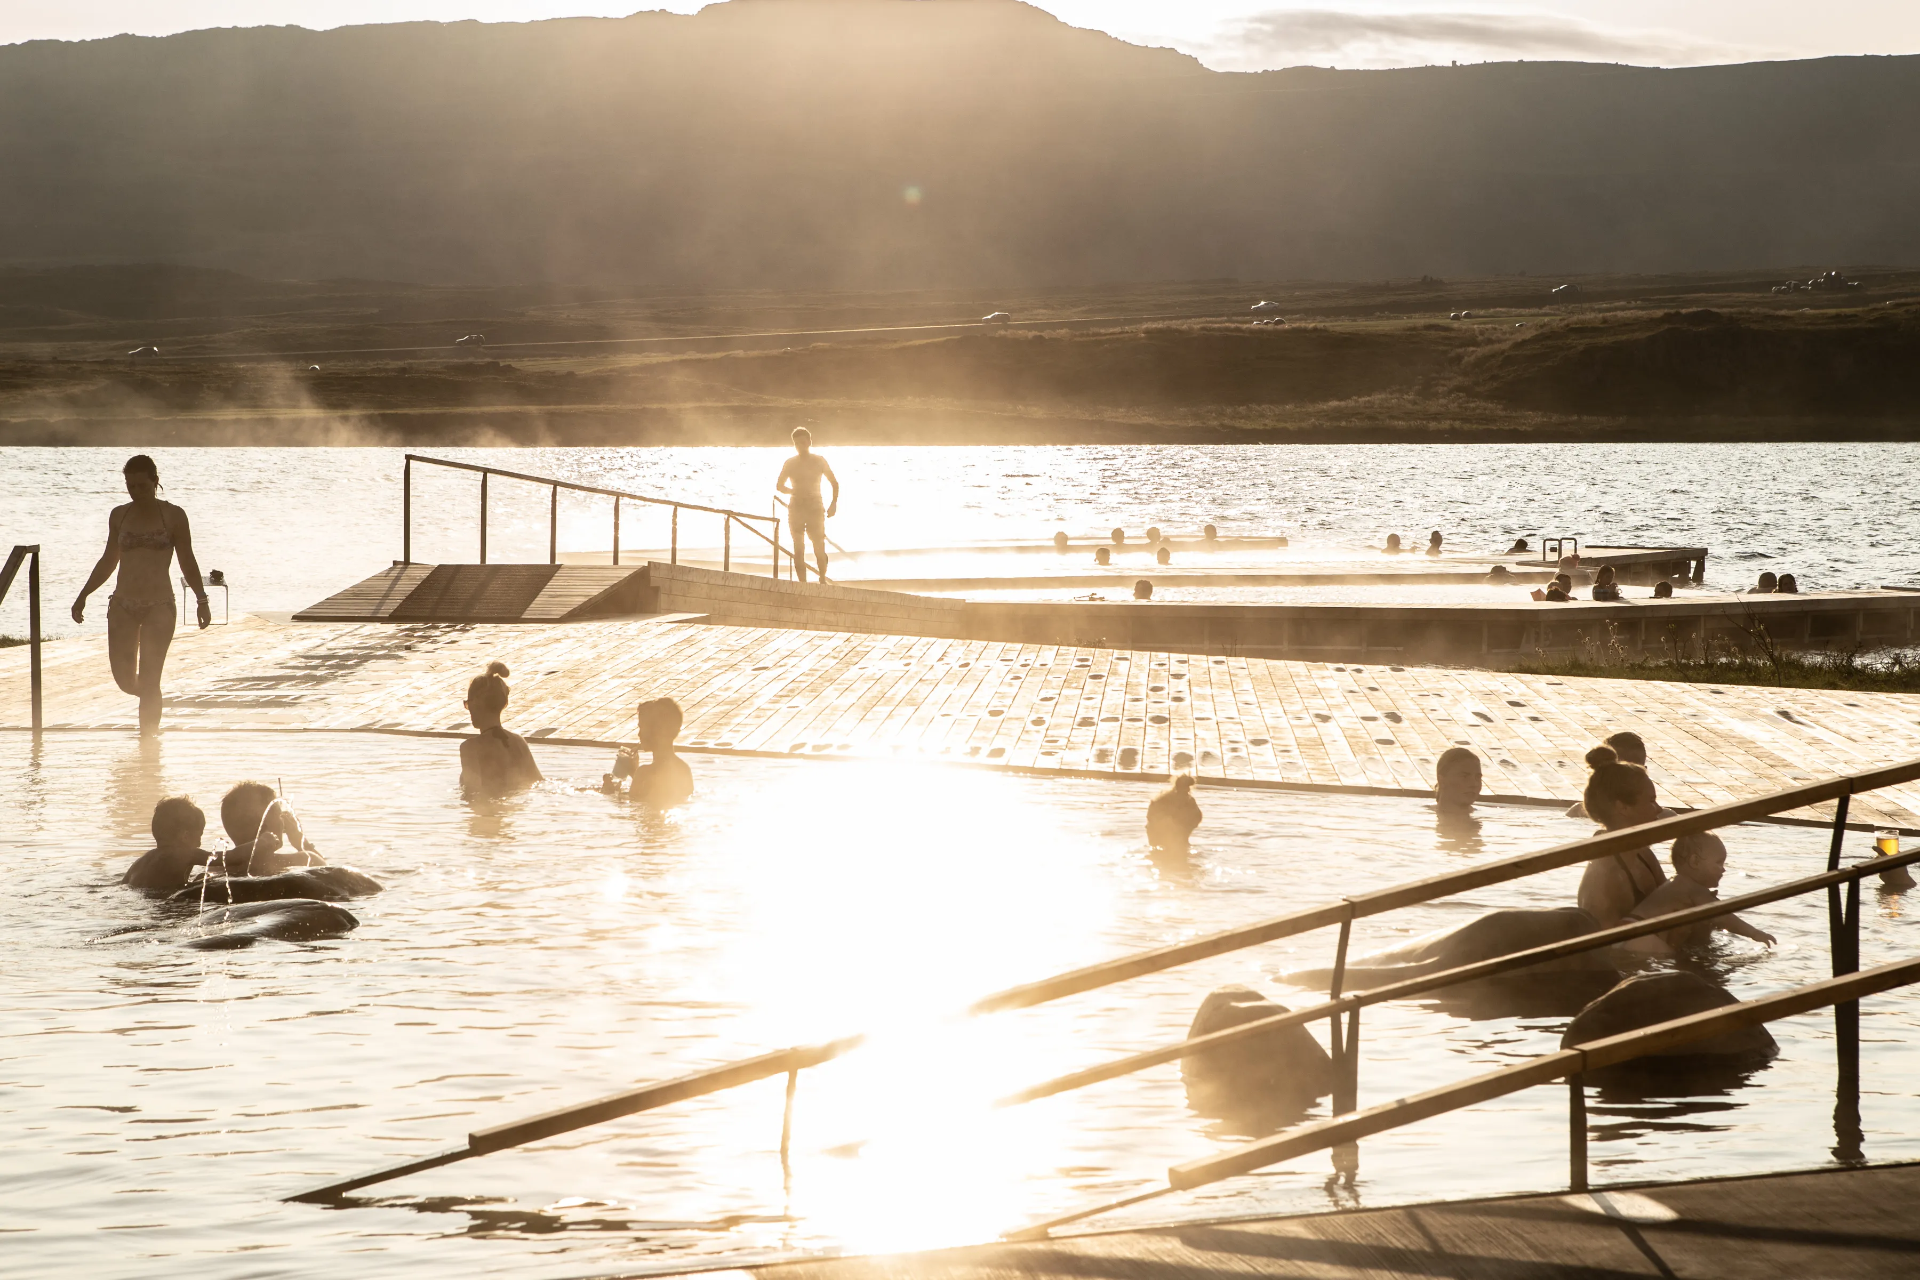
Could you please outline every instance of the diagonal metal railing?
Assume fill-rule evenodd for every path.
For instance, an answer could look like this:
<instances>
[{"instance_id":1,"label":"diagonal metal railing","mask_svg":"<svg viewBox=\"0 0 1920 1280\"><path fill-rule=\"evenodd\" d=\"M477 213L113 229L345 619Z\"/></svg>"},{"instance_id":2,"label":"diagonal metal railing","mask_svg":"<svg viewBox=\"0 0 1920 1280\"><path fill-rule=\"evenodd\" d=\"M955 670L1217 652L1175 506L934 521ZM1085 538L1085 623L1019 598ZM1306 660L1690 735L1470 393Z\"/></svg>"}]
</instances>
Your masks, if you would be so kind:
<instances>
[{"instance_id":1,"label":"diagonal metal railing","mask_svg":"<svg viewBox=\"0 0 1920 1280\"><path fill-rule=\"evenodd\" d=\"M768 544L772 558L772 576L778 579L781 547L778 535L778 520L771 516L585 484L483 465L410 454L403 456L403 563L411 564L412 469L414 462L480 474L478 533L480 563L487 563L488 541L489 483L493 476L550 487L549 564L558 564L558 519L559 493L563 490L612 498L612 564L620 564L621 503L630 502L671 507L670 562L678 565L679 517L682 510L723 516L723 570L730 570L732 533L735 524ZM759 523L770 526L766 531L758 527Z\"/></svg>"},{"instance_id":2,"label":"diagonal metal railing","mask_svg":"<svg viewBox=\"0 0 1920 1280\"><path fill-rule=\"evenodd\" d=\"M1863 773L1836 777L1763 796L1677 815L1550 848L1353 896L1174 945L1137 953L989 994L959 1013L962 1018L1025 1008L1332 925L1339 929L1328 1002L1134 1055L1040 1083L999 1100L1009 1106L1098 1083L1277 1028L1327 1018L1331 1024L1336 1073L1335 1109L1351 1112L1358 1081L1359 1010L1366 1005L1481 979L1737 910L1827 889L1831 960L1835 977L1858 970L1859 880L1920 862L1920 851L1840 867L1850 796L1920 779L1920 759ZM1341 994L1353 921L1725 826L1829 802L1835 804L1827 871L1681 914L1671 914L1345 996ZM357 1189L783 1074L789 1077L782 1146L790 1129L797 1072L854 1052L868 1037L856 1035L813 1045L795 1046L474 1132L462 1146L299 1193L289 1199L328 1202ZM1844 1069L1857 1080L1858 1010L1843 1000L1835 1013ZM1027 1229L1039 1231L1182 1188L1168 1186Z\"/></svg>"},{"instance_id":3,"label":"diagonal metal railing","mask_svg":"<svg viewBox=\"0 0 1920 1280\"><path fill-rule=\"evenodd\" d=\"M0 573L0 601L4 601L24 562L28 569L29 647L31 729L38 734L43 728L43 691L41 601L41 548L39 544L14 545Z\"/></svg>"}]
</instances>

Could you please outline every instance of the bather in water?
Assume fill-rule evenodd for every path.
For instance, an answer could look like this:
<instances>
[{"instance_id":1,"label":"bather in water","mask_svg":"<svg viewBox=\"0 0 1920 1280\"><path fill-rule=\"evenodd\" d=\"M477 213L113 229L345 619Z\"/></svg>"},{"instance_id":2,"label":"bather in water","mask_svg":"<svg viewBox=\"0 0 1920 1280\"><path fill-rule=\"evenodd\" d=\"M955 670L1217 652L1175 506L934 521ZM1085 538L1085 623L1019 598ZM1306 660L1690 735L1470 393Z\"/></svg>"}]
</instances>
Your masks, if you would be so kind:
<instances>
[{"instance_id":1,"label":"bather in water","mask_svg":"<svg viewBox=\"0 0 1920 1280\"><path fill-rule=\"evenodd\" d=\"M689 766L677 754L675 740L683 725L683 712L671 697L640 702L636 713L638 748L621 748L611 771L603 775L602 790L610 794L620 793L623 781L630 780L630 797L663 808L683 803L692 796L695 787ZM638 764L638 751L651 752L651 764Z\"/></svg>"},{"instance_id":2,"label":"bather in water","mask_svg":"<svg viewBox=\"0 0 1920 1280\"><path fill-rule=\"evenodd\" d=\"M1676 876L1652 892L1627 915L1626 920L1651 920L1660 916L1701 906L1718 900L1717 890L1726 870L1727 850L1719 837L1709 832L1687 835L1674 840L1670 857ZM1627 949L1657 955L1669 955L1706 944L1715 930L1723 930L1772 946L1776 940L1772 934L1749 924L1736 915L1730 914L1625 942Z\"/></svg>"},{"instance_id":3,"label":"bather in water","mask_svg":"<svg viewBox=\"0 0 1920 1280\"><path fill-rule=\"evenodd\" d=\"M1187 851L1192 833L1202 821L1202 811L1191 794L1195 779L1189 775L1181 775L1174 778L1168 788L1156 796L1149 804L1146 817L1146 826L1149 844L1153 849L1178 853Z\"/></svg>"},{"instance_id":4,"label":"bather in water","mask_svg":"<svg viewBox=\"0 0 1920 1280\"><path fill-rule=\"evenodd\" d=\"M317 849L310 843L292 811L281 803L273 787L257 781L244 781L233 787L223 798L220 810L224 829L235 847L216 856L208 865L208 875L245 876L265 876L298 867L325 864Z\"/></svg>"},{"instance_id":5,"label":"bather in water","mask_svg":"<svg viewBox=\"0 0 1920 1280\"><path fill-rule=\"evenodd\" d=\"M1583 801L1589 814L1611 831L1655 821L1666 814L1658 802L1655 786L1642 766L1623 761L1613 747L1602 744L1585 755L1591 771ZM1667 880L1650 848L1642 847L1596 859L1588 864L1578 891L1578 905L1593 917L1598 928L1617 926L1641 902Z\"/></svg>"},{"instance_id":6,"label":"bather in water","mask_svg":"<svg viewBox=\"0 0 1920 1280\"><path fill-rule=\"evenodd\" d=\"M206 816L189 796L163 798L155 807L151 821L151 828L156 847L136 859L123 876L122 883L141 892L157 896L171 893L187 885L195 867L204 867L212 855L200 847L206 824Z\"/></svg>"},{"instance_id":7,"label":"bather in water","mask_svg":"<svg viewBox=\"0 0 1920 1280\"><path fill-rule=\"evenodd\" d=\"M485 673L471 681L465 705L479 734L461 741L461 787L468 797L503 795L544 780L524 739L502 727L501 718L511 696L504 678L511 673L505 663L491 661Z\"/></svg>"}]
</instances>

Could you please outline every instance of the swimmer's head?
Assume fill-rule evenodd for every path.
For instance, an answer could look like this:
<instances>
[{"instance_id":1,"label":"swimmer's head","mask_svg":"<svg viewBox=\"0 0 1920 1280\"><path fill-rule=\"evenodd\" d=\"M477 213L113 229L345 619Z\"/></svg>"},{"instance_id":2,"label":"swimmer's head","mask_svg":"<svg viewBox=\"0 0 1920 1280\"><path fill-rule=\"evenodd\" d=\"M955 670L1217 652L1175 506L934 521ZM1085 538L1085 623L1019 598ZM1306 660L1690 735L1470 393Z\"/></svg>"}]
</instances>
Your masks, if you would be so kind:
<instances>
[{"instance_id":1,"label":"swimmer's head","mask_svg":"<svg viewBox=\"0 0 1920 1280\"><path fill-rule=\"evenodd\" d=\"M641 702L638 706L636 719L639 744L642 750L655 751L671 747L684 723L683 713L678 703L670 697Z\"/></svg>"},{"instance_id":2,"label":"swimmer's head","mask_svg":"<svg viewBox=\"0 0 1920 1280\"><path fill-rule=\"evenodd\" d=\"M510 687L504 679L511 673L505 663L494 661L489 663L485 673L471 680L465 704L475 728L486 729L499 725L501 716L510 699Z\"/></svg>"},{"instance_id":3,"label":"swimmer's head","mask_svg":"<svg viewBox=\"0 0 1920 1280\"><path fill-rule=\"evenodd\" d=\"M1443 539L1441 532L1437 530L1430 532L1429 546L1438 546L1442 545Z\"/></svg>"},{"instance_id":4,"label":"swimmer's head","mask_svg":"<svg viewBox=\"0 0 1920 1280\"><path fill-rule=\"evenodd\" d=\"M1110 533L1110 539L1114 545L1123 545L1125 541L1124 529L1115 526Z\"/></svg>"},{"instance_id":5,"label":"swimmer's head","mask_svg":"<svg viewBox=\"0 0 1920 1280\"><path fill-rule=\"evenodd\" d=\"M1615 584L1616 580L1616 571L1613 565L1608 564L1600 567L1596 574L1595 585L1603 586Z\"/></svg>"},{"instance_id":6,"label":"swimmer's head","mask_svg":"<svg viewBox=\"0 0 1920 1280\"><path fill-rule=\"evenodd\" d=\"M1613 747L1604 744L1589 751L1584 758L1591 771L1582 798L1589 815L1609 829L1632 826L1655 820L1660 812L1654 784L1642 766L1623 761Z\"/></svg>"},{"instance_id":7,"label":"swimmer's head","mask_svg":"<svg viewBox=\"0 0 1920 1280\"><path fill-rule=\"evenodd\" d=\"M1213 524L1209 523L1204 526L1203 531L1203 538L1209 542L1217 540L1218 536L1218 528Z\"/></svg>"},{"instance_id":8,"label":"swimmer's head","mask_svg":"<svg viewBox=\"0 0 1920 1280\"><path fill-rule=\"evenodd\" d=\"M1648 756L1647 749L1642 737L1633 731L1620 731L1610 735L1603 740L1605 744L1613 749L1617 757L1622 761L1645 768Z\"/></svg>"},{"instance_id":9,"label":"swimmer's head","mask_svg":"<svg viewBox=\"0 0 1920 1280\"><path fill-rule=\"evenodd\" d=\"M797 452L805 454L810 451L812 440L811 432L805 427L796 427L791 434L792 441Z\"/></svg>"},{"instance_id":10,"label":"swimmer's head","mask_svg":"<svg viewBox=\"0 0 1920 1280\"><path fill-rule=\"evenodd\" d=\"M1673 842L1670 858L1676 872L1697 883L1710 888L1718 886L1725 872L1727 851L1722 840L1712 832L1699 832L1680 837Z\"/></svg>"},{"instance_id":11,"label":"swimmer's head","mask_svg":"<svg viewBox=\"0 0 1920 1280\"><path fill-rule=\"evenodd\" d=\"M1545 598L1550 601L1565 602L1571 599L1568 590L1557 581L1545 591Z\"/></svg>"},{"instance_id":12,"label":"swimmer's head","mask_svg":"<svg viewBox=\"0 0 1920 1280\"><path fill-rule=\"evenodd\" d=\"M1503 564L1496 563L1489 568L1487 576L1491 578L1509 578L1513 576L1510 570Z\"/></svg>"},{"instance_id":13,"label":"swimmer's head","mask_svg":"<svg viewBox=\"0 0 1920 1280\"><path fill-rule=\"evenodd\" d=\"M162 799L155 807L151 821L151 830L156 846L198 848L204 833L207 820L205 814L190 797L182 795Z\"/></svg>"},{"instance_id":14,"label":"swimmer's head","mask_svg":"<svg viewBox=\"0 0 1920 1280\"><path fill-rule=\"evenodd\" d=\"M1151 580L1136 580L1133 590L1134 599L1143 601L1151 599L1153 592L1153 585Z\"/></svg>"},{"instance_id":15,"label":"swimmer's head","mask_svg":"<svg viewBox=\"0 0 1920 1280\"><path fill-rule=\"evenodd\" d=\"M1095 552L1095 560L1098 565L1107 565L1111 563L1111 553L1108 547L1103 546L1097 548Z\"/></svg>"},{"instance_id":16,"label":"swimmer's head","mask_svg":"<svg viewBox=\"0 0 1920 1280\"><path fill-rule=\"evenodd\" d=\"M1162 540L1162 530L1157 526L1151 526L1146 531L1146 539L1150 545L1158 543Z\"/></svg>"},{"instance_id":17,"label":"swimmer's head","mask_svg":"<svg viewBox=\"0 0 1920 1280\"><path fill-rule=\"evenodd\" d=\"M1791 572L1779 576L1776 589L1777 593L1792 594L1798 594L1799 590L1796 577Z\"/></svg>"},{"instance_id":18,"label":"swimmer's head","mask_svg":"<svg viewBox=\"0 0 1920 1280\"><path fill-rule=\"evenodd\" d=\"M1671 598L1674 591L1672 581L1662 580L1655 585L1653 592L1654 598Z\"/></svg>"},{"instance_id":19,"label":"swimmer's head","mask_svg":"<svg viewBox=\"0 0 1920 1280\"><path fill-rule=\"evenodd\" d=\"M1401 546L1401 537L1396 533L1387 535L1386 543L1387 549L1399 549Z\"/></svg>"},{"instance_id":20,"label":"swimmer's head","mask_svg":"<svg viewBox=\"0 0 1920 1280\"><path fill-rule=\"evenodd\" d=\"M1163 545L1157 549L1156 556L1157 563L1164 565L1169 564L1171 557L1169 548Z\"/></svg>"},{"instance_id":21,"label":"swimmer's head","mask_svg":"<svg viewBox=\"0 0 1920 1280\"><path fill-rule=\"evenodd\" d=\"M156 464L150 456L142 454L130 457L123 466L123 478L130 497L140 499L151 498L160 488Z\"/></svg>"},{"instance_id":22,"label":"swimmer's head","mask_svg":"<svg viewBox=\"0 0 1920 1280\"><path fill-rule=\"evenodd\" d=\"M1763 593L1776 591L1778 581L1775 574L1769 571L1759 573L1756 589Z\"/></svg>"},{"instance_id":23,"label":"swimmer's head","mask_svg":"<svg viewBox=\"0 0 1920 1280\"><path fill-rule=\"evenodd\" d=\"M1453 747L1442 753L1436 762L1435 800L1438 808L1457 810L1469 809L1482 792L1483 781L1481 760L1473 751L1462 747Z\"/></svg>"},{"instance_id":24,"label":"swimmer's head","mask_svg":"<svg viewBox=\"0 0 1920 1280\"><path fill-rule=\"evenodd\" d=\"M1058 531L1053 537L1053 544L1057 550L1064 551L1068 549L1069 541L1068 535L1063 531Z\"/></svg>"},{"instance_id":25,"label":"swimmer's head","mask_svg":"<svg viewBox=\"0 0 1920 1280\"><path fill-rule=\"evenodd\" d=\"M223 798L221 804L222 823L228 837L238 847L248 846L260 835L272 838L262 842L277 846L279 833L276 824L270 824L263 830L261 822L276 799L275 789L259 781L244 781L235 785Z\"/></svg>"},{"instance_id":26,"label":"swimmer's head","mask_svg":"<svg viewBox=\"0 0 1920 1280\"><path fill-rule=\"evenodd\" d=\"M1194 784L1193 775L1183 774L1174 777L1168 790L1183 795L1190 793Z\"/></svg>"}]
</instances>

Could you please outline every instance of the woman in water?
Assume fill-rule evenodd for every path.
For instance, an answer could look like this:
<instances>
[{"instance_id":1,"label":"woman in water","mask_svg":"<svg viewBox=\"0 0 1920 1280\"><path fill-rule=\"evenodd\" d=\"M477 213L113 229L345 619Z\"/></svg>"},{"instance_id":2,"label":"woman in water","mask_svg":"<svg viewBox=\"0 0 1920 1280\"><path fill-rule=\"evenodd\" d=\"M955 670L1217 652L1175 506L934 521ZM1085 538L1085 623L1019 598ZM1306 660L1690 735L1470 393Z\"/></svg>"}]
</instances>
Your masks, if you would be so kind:
<instances>
[{"instance_id":1,"label":"woman in water","mask_svg":"<svg viewBox=\"0 0 1920 1280\"><path fill-rule=\"evenodd\" d=\"M114 680L122 691L139 697L139 723L142 734L156 733L161 715L161 676L176 623L177 603L171 584L172 562L177 553L182 574L198 599L197 622L202 630L211 624L210 605L193 551L187 514L179 507L156 497L160 484L155 463L148 455L135 455L123 466L123 478L131 501L111 511L106 548L70 609L75 624L83 624L86 600L118 566L119 574L107 608L108 653Z\"/></svg>"},{"instance_id":2,"label":"woman in water","mask_svg":"<svg viewBox=\"0 0 1920 1280\"><path fill-rule=\"evenodd\" d=\"M1593 601L1606 602L1619 602L1622 598L1615 569L1612 565L1603 565L1597 572L1591 595Z\"/></svg>"},{"instance_id":3,"label":"woman in water","mask_svg":"<svg viewBox=\"0 0 1920 1280\"><path fill-rule=\"evenodd\" d=\"M488 664L486 673L472 680L465 705L479 734L461 741L461 787L468 796L498 796L544 780L523 737L504 729L500 720L511 695L504 678L511 673L505 664L497 661Z\"/></svg>"},{"instance_id":4,"label":"woman in water","mask_svg":"<svg viewBox=\"0 0 1920 1280\"><path fill-rule=\"evenodd\" d=\"M1591 771L1583 797L1586 812L1610 831L1649 823L1667 815L1657 801L1655 786L1643 767L1622 760L1614 748L1603 744L1590 750L1585 757ZM1601 929L1619 924L1644 899L1667 880L1650 848L1642 847L1590 861L1578 889L1577 905L1592 915Z\"/></svg>"}]
</instances>

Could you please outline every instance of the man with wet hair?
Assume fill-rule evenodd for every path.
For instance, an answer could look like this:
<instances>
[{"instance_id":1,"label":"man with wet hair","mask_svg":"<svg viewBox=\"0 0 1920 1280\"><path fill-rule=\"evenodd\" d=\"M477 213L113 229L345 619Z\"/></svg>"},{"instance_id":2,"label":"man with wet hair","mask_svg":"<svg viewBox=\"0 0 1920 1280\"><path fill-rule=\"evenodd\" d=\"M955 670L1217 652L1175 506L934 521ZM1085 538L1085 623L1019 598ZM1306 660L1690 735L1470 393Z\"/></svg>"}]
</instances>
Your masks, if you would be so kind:
<instances>
[{"instance_id":1,"label":"man with wet hair","mask_svg":"<svg viewBox=\"0 0 1920 1280\"><path fill-rule=\"evenodd\" d=\"M279 803L275 789L259 781L244 781L236 785L223 797L221 808L223 827L235 847L219 857L219 865L209 870L230 876L267 875L301 866L325 864L309 843L292 811ZM281 851L282 838L291 844L287 850Z\"/></svg>"},{"instance_id":2,"label":"man with wet hair","mask_svg":"<svg viewBox=\"0 0 1920 1280\"><path fill-rule=\"evenodd\" d=\"M151 829L156 847L139 857L124 874L122 884L151 895L163 896L184 887L191 878L192 868L206 864L211 855L200 847L206 824L206 816L191 798L183 795L165 798L156 805L151 820Z\"/></svg>"},{"instance_id":3,"label":"man with wet hair","mask_svg":"<svg viewBox=\"0 0 1920 1280\"><path fill-rule=\"evenodd\" d=\"M825 541L825 520L836 515L840 488L837 476L824 458L812 452L812 437L808 428L800 427L791 432L796 454L785 462L776 483L776 492L790 495L789 520L796 571L799 581L806 582L805 538L810 537L814 549L819 581L826 582L828 558ZM832 485L832 502L823 504L820 485L823 478Z\"/></svg>"},{"instance_id":4,"label":"man with wet hair","mask_svg":"<svg viewBox=\"0 0 1920 1280\"><path fill-rule=\"evenodd\" d=\"M674 699L665 697L639 703L636 716L638 748L621 748L611 771L603 775L602 790L610 795L619 793L622 779L630 779L630 796L661 808L682 804L693 795L694 785L689 765L677 754L676 739L684 723L683 711ZM647 765L638 764L638 751L650 752L653 760Z\"/></svg>"},{"instance_id":5,"label":"man with wet hair","mask_svg":"<svg viewBox=\"0 0 1920 1280\"><path fill-rule=\"evenodd\" d=\"M1469 810L1481 795L1483 787L1483 769L1479 758L1471 749L1455 746L1442 753L1435 764L1435 803L1440 810L1461 811Z\"/></svg>"}]
</instances>

